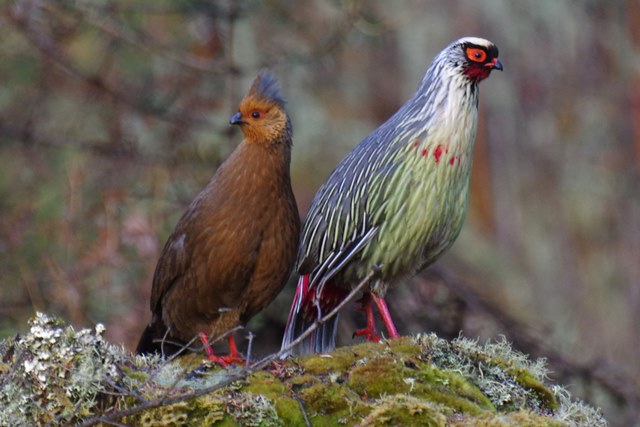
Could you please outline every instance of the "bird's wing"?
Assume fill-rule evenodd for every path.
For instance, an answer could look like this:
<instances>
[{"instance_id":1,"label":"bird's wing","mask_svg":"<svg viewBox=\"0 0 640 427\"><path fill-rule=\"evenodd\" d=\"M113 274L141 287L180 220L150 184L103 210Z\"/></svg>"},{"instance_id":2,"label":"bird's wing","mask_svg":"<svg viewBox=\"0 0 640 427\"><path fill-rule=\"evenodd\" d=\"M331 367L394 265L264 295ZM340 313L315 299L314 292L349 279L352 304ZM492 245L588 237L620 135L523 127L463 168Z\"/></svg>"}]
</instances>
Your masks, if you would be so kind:
<instances>
[{"instance_id":1,"label":"bird's wing","mask_svg":"<svg viewBox=\"0 0 640 427\"><path fill-rule=\"evenodd\" d=\"M229 213L228 208L233 204L225 203L225 198L217 197L206 201L207 206L199 206L200 202L198 196L179 221L173 233L167 241L158 262L154 276L150 304L152 312L160 313L163 298L174 286L185 287L185 292L192 293L204 286L208 289L207 294L215 296L214 300L200 300L197 304L214 304L219 307L231 306L244 293L255 268L255 261L260 248L261 235L250 232L244 217L234 212Z\"/></svg>"},{"instance_id":2,"label":"bird's wing","mask_svg":"<svg viewBox=\"0 0 640 427\"><path fill-rule=\"evenodd\" d=\"M384 201L372 202L372 198L381 196L379 189L384 181L390 178L396 166L385 154L383 141L378 132L374 132L354 148L338 166L316 195L310 208L302 235L297 264L299 274L311 274L310 281L311 285L324 283L329 279L357 254L376 236L382 216Z\"/></svg>"},{"instance_id":3,"label":"bird's wing","mask_svg":"<svg viewBox=\"0 0 640 427\"><path fill-rule=\"evenodd\" d=\"M184 243L187 236L182 229L176 229L167 241L164 247L155 269L153 280L150 302L151 312L160 314L161 308L161 301L163 296L176 282L184 273L187 267L189 257L186 255Z\"/></svg>"}]
</instances>

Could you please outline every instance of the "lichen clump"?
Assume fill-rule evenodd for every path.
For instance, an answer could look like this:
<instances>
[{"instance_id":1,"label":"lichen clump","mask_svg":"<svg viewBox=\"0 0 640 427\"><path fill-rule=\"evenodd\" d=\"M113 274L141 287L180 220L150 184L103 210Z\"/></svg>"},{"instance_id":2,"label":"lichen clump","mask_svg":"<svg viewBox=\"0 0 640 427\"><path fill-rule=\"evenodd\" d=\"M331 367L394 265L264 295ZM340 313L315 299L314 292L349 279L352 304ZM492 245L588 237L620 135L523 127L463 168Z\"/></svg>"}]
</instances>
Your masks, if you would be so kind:
<instances>
[{"instance_id":1,"label":"lichen clump","mask_svg":"<svg viewBox=\"0 0 640 427\"><path fill-rule=\"evenodd\" d=\"M73 327L64 325L60 320L38 313L36 317L30 321L31 327L28 334L17 339L4 341L1 348L3 378L0 390L0 425L38 425L50 422L55 424L79 420L94 412L99 402L99 394L105 390L106 384L114 384L120 381L121 375L117 367L118 360L125 354L122 350L106 343L103 338L104 326L98 323L94 330L84 329L76 332Z\"/></svg>"}]
</instances>

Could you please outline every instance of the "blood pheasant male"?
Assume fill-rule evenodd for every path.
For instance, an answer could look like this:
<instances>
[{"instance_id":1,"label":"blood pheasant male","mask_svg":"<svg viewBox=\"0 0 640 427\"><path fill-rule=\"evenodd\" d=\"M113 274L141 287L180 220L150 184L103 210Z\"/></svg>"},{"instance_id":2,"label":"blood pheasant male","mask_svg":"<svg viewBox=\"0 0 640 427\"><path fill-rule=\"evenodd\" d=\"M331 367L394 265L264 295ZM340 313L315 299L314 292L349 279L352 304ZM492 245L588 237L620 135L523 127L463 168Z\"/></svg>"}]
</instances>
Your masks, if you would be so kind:
<instances>
[{"instance_id":1,"label":"blood pheasant male","mask_svg":"<svg viewBox=\"0 0 640 427\"><path fill-rule=\"evenodd\" d=\"M229 335L230 356L217 357L207 344L207 337L216 336L247 321L274 299L286 282L292 269L299 237L300 221L290 181L290 163L292 140L292 129L277 82L270 73L264 71L259 74L229 124L240 126L245 138L231 155L218 169L208 184L196 197L185 212L165 245L154 274L150 305L153 318L143 333L137 348L138 353L161 352L166 355L177 353L184 343L199 335L210 359L223 365L240 360L233 336Z\"/></svg>"},{"instance_id":2,"label":"blood pheasant male","mask_svg":"<svg viewBox=\"0 0 640 427\"><path fill-rule=\"evenodd\" d=\"M342 301L351 289L372 272L376 273L361 301L363 310L367 316L367 327L354 333L377 342L372 301L376 303L390 338L398 336L384 299L388 287L433 263L454 241L460 232L467 209L472 155L477 123L478 83L489 76L493 69L502 70L497 47L486 39L467 37L454 42L437 55L414 96L401 107L394 115L357 145L337 167L316 195L310 208L303 231L296 265L300 277L288 320L282 346L285 350L319 317L325 315ZM292 351L297 353L324 352L335 348L337 316L324 324Z\"/></svg>"}]
</instances>

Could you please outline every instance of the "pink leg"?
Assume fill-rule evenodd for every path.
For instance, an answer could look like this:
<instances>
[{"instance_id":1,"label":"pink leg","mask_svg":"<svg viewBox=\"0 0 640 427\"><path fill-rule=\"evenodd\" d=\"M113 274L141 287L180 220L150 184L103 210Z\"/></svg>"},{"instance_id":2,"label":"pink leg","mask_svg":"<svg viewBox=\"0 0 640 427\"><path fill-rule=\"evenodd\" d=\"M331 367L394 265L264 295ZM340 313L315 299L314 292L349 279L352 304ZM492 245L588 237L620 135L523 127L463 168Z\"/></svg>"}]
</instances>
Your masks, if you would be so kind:
<instances>
[{"instance_id":1,"label":"pink leg","mask_svg":"<svg viewBox=\"0 0 640 427\"><path fill-rule=\"evenodd\" d=\"M223 367L228 367L232 363L240 364L245 363L238 351L233 335L228 335L228 340L230 351L230 355L222 357L215 354L209 344L208 337L204 332L200 332L199 337L203 344L207 355L208 360L213 362Z\"/></svg>"},{"instance_id":2,"label":"pink leg","mask_svg":"<svg viewBox=\"0 0 640 427\"><path fill-rule=\"evenodd\" d=\"M367 320L367 324L366 328L357 330L353 336L358 336L362 335L369 341L374 342L378 342L380 339L376 333L375 322L371 297L372 294L369 292L365 292L361 300L360 299L361 306L358 310L366 313Z\"/></svg>"},{"instance_id":3,"label":"pink leg","mask_svg":"<svg viewBox=\"0 0 640 427\"><path fill-rule=\"evenodd\" d=\"M371 293L373 300L377 306L390 338L398 338L399 336L388 309L385 299L377 296L373 293Z\"/></svg>"}]
</instances>

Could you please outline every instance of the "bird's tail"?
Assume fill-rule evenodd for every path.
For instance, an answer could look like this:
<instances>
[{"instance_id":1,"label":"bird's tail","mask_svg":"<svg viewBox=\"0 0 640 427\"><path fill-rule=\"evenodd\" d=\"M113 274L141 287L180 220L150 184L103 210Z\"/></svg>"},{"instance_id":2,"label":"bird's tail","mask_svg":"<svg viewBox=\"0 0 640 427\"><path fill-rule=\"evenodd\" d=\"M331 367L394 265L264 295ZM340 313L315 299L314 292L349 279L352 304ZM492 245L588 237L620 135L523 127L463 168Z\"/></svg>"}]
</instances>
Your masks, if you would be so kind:
<instances>
[{"instance_id":1,"label":"bird's tail","mask_svg":"<svg viewBox=\"0 0 640 427\"><path fill-rule=\"evenodd\" d=\"M167 328L162 321L158 319L155 319L147 325L140 338L136 350L136 354L150 354L157 353L167 357L179 352L184 346L167 336Z\"/></svg>"},{"instance_id":2,"label":"bird's tail","mask_svg":"<svg viewBox=\"0 0 640 427\"><path fill-rule=\"evenodd\" d=\"M298 344L289 349L294 342L317 320L324 316L337 306L347 293L329 283L325 284L320 295L318 295L318 286L310 287L309 275L304 275L299 278L296 291L288 318L282 343L281 350L287 350L282 357L284 358L290 355L300 355L314 353L324 353L334 349L337 330L338 316L337 314L322 324Z\"/></svg>"}]
</instances>

